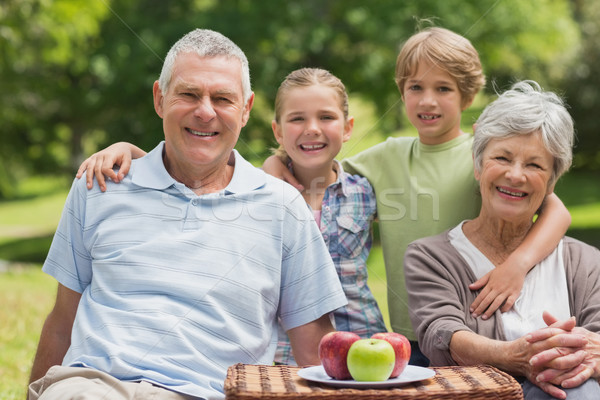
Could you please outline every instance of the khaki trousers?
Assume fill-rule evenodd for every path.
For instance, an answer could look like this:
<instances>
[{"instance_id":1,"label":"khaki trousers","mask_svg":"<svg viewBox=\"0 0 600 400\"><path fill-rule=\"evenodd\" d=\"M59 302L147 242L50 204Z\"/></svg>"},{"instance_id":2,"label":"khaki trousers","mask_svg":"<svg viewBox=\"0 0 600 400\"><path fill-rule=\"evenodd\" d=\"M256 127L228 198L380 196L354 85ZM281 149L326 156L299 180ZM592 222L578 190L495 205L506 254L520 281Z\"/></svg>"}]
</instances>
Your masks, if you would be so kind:
<instances>
[{"instance_id":1,"label":"khaki trousers","mask_svg":"<svg viewBox=\"0 0 600 400\"><path fill-rule=\"evenodd\" d=\"M85 400L193 400L193 397L184 395L156 386L144 381L138 382L123 382L103 372L89 368L52 366L44 377L30 384L28 395L28 400L66 400L70 399Z\"/></svg>"}]
</instances>

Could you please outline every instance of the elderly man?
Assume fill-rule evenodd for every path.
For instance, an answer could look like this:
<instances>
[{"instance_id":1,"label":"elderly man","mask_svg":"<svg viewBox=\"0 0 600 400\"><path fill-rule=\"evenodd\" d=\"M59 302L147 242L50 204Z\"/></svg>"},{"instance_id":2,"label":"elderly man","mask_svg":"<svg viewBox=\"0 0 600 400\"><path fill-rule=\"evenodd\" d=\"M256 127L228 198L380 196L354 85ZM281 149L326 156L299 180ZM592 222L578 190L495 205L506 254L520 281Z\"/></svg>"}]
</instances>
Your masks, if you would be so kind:
<instances>
[{"instance_id":1,"label":"elderly man","mask_svg":"<svg viewBox=\"0 0 600 400\"><path fill-rule=\"evenodd\" d=\"M328 252L308 207L293 188L253 167L233 149L247 120L253 103L247 59L242 51L226 37L209 30L194 30L178 41L167 54L159 80L153 84L154 108L163 121L165 140L146 156L134 162L129 176L103 194L97 186L88 192L83 179L74 182L43 270L59 281L55 305L44 325L31 376L29 399L147 399L222 398L226 368L235 362L272 364L278 318L288 332L298 363L319 364L317 350L320 337L333 329L327 314L347 303Z\"/></svg>"}]
</instances>

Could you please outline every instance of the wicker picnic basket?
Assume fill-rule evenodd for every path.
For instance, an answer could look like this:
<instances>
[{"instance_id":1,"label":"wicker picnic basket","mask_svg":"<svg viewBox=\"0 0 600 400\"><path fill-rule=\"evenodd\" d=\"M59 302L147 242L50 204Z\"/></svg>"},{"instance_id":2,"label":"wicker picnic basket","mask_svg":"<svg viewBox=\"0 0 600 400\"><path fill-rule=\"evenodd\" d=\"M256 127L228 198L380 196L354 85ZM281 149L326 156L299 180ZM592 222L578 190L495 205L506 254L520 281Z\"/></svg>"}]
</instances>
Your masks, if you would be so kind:
<instances>
[{"instance_id":1,"label":"wicker picnic basket","mask_svg":"<svg viewBox=\"0 0 600 400\"><path fill-rule=\"evenodd\" d=\"M299 367L236 364L229 367L225 384L226 400L284 399L291 400L320 399L327 400L332 399L341 400L402 399L425 400L435 399L462 400L488 400L523 399L522 389L517 381L509 375L491 366L457 367L435 367L436 374L433 378L399 387L386 389L369 389L335 388L301 379L297 374Z\"/></svg>"}]
</instances>

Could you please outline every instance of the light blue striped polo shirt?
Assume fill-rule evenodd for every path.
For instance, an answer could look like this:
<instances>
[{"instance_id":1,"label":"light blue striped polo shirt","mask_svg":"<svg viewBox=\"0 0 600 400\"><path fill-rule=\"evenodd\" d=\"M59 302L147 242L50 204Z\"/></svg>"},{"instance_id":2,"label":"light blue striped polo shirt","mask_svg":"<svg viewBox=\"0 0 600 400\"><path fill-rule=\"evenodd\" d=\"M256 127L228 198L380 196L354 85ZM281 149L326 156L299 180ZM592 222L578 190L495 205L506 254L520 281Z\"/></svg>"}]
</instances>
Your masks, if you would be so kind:
<instances>
[{"instance_id":1,"label":"light blue striped polo shirt","mask_svg":"<svg viewBox=\"0 0 600 400\"><path fill-rule=\"evenodd\" d=\"M276 346L277 315L287 330L307 323L347 303L330 256L311 213L303 199L294 188L254 167L234 151L235 170L231 181L223 192L198 196L170 176L162 163L163 142L145 157L134 161L130 173L120 184L108 183L108 189L104 194L96 186L88 192L84 179L74 181L43 270L67 287L82 294L72 333L72 341L62 365L93 367L123 380L145 380L188 395L210 398L222 398L227 367L235 363L271 364Z\"/></svg>"}]
</instances>

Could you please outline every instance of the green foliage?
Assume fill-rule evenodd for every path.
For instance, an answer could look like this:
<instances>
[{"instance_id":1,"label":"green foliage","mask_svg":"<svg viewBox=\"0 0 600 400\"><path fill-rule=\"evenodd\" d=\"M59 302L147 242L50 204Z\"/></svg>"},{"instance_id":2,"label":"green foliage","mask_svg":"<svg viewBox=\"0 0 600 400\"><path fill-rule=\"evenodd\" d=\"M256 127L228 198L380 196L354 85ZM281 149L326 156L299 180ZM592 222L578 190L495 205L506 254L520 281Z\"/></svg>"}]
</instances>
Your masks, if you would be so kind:
<instances>
[{"instance_id":1,"label":"green foliage","mask_svg":"<svg viewBox=\"0 0 600 400\"><path fill-rule=\"evenodd\" d=\"M402 105L394 80L395 59L400 46L418 27L432 24L449 28L468 37L479 50L487 76L502 86L516 77L536 79L553 90L569 70L580 44L579 28L573 19L569 0L539 0L535 2L478 0L422 0L365 2L361 0L254 1L250 0L181 0L174 2L155 0L86 1L82 0L4 0L0 8L0 96L3 107L0 119L3 129L3 145L0 149L0 197L8 197L15 182L28 174L60 173L71 174L84 156L114 141L129 140L149 151L163 136L160 120L153 111L151 89L160 72L162 60L172 43L196 26L221 31L238 44L249 57L256 99L251 118L240 139L238 149L254 163L260 163L274 144L270 127L275 92L282 79L292 70L304 66L315 66L331 70L345 82L349 91L374 104L378 118L372 130L388 135L403 126Z\"/></svg>"},{"instance_id":2,"label":"green foliage","mask_svg":"<svg viewBox=\"0 0 600 400\"><path fill-rule=\"evenodd\" d=\"M92 111L85 95L96 85L93 76L88 75L88 60L94 49L94 44L101 32L101 21L107 14L107 8L100 2L88 2L84 0L63 0L53 1L31 0L5 0L0 7L0 80L1 84L0 99L3 109L0 121L3 127L3 145L0 149L0 198L10 195L4 188L23 178L28 172L63 171L71 173L72 154L78 147L86 125Z\"/></svg>"},{"instance_id":3,"label":"green foliage","mask_svg":"<svg viewBox=\"0 0 600 400\"><path fill-rule=\"evenodd\" d=\"M532 79L539 82L548 89L557 89L558 82L569 72L580 47L580 37L579 28L573 18L569 1L541 0L533 2L525 2L518 0L504 0L493 5L486 16L469 30L469 35L479 52L488 76L502 88L518 79Z\"/></svg>"},{"instance_id":4,"label":"green foliage","mask_svg":"<svg viewBox=\"0 0 600 400\"><path fill-rule=\"evenodd\" d=\"M583 47L578 61L569 72L563 85L568 103L571 107L571 114L574 118L578 138L575 149L574 168L579 169L583 168L600 172L600 141L598 137L598 111L600 107L600 42L598 38L600 34L600 1L575 1L576 9L575 14L583 36Z\"/></svg>"}]
</instances>

